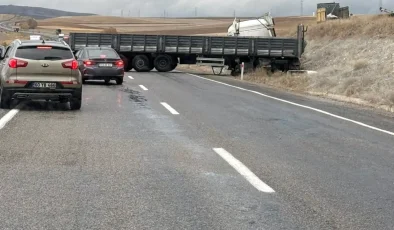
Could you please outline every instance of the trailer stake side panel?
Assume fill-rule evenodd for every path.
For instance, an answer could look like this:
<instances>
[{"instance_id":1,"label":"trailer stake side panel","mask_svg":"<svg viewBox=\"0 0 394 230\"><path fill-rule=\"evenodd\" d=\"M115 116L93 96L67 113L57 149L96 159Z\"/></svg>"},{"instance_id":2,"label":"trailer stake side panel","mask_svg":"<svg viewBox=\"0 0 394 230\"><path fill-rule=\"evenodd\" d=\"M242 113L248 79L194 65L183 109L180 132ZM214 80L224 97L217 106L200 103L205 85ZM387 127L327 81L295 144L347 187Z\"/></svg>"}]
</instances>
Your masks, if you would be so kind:
<instances>
[{"instance_id":1,"label":"trailer stake side panel","mask_svg":"<svg viewBox=\"0 0 394 230\"><path fill-rule=\"evenodd\" d=\"M119 37L119 48L117 47L112 47L116 50L122 52L137 52L146 53L144 52L152 53L159 52L159 36L155 35L141 35L125 34L121 34L123 35L118 35Z\"/></svg>"},{"instance_id":2,"label":"trailer stake side panel","mask_svg":"<svg viewBox=\"0 0 394 230\"><path fill-rule=\"evenodd\" d=\"M74 51L86 47L111 47L120 52L151 53L163 53L185 55L211 56L214 57L235 56L240 57L244 56L255 57L280 58L296 58L300 56L298 48L300 42L303 42L303 37L298 39L292 38L265 38L243 37L219 37L197 36L182 36L160 35L119 34L81 33L71 33L69 43L70 46Z\"/></svg>"},{"instance_id":3,"label":"trailer stake side panel","mask_svg":"<svg viewBox=\"0 0 394 230\"><path fill-rule=\"evenodd\" d=\"M297 40L293 39L258 39L255 41L256 47L256 56L263 57L297 57L297 44L298 46Z\"/></svg>"}]
</instances>

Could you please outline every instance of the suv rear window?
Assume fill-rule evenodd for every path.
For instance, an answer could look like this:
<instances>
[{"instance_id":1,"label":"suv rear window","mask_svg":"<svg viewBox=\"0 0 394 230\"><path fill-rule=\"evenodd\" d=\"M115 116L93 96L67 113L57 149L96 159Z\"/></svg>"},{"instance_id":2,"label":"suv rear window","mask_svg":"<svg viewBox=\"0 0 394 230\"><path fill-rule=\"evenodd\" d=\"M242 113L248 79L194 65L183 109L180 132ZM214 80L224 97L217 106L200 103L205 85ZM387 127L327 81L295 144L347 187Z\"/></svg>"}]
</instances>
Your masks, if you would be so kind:
<instances>
[{"instance_id":1,"label":"suv rear window","mask_svg":"<svg viewBox=\"0 0 394 230\"><path fill-rule=\"evenodd\" d=\"M56 47L45 45L47 46L40 46L34 45L36 46L23 46L18 48L16 52L15 56L21 58L33 60L59 60L70 59L74 58L74 56L70 49L61 47Z\"/></svg>"},{"instance_id":2,"label":"suv rear window","mask_svg":"<svg viewBox=\"0 0 394 230\"><path fill-rule=\"evenodd\" d=\"M101 49L103 50L97 49L90 49L92 50L87 50L88 56L90 58L119 58L118 54L115 51L107 49Z\"/></svg>"}]
</instances>

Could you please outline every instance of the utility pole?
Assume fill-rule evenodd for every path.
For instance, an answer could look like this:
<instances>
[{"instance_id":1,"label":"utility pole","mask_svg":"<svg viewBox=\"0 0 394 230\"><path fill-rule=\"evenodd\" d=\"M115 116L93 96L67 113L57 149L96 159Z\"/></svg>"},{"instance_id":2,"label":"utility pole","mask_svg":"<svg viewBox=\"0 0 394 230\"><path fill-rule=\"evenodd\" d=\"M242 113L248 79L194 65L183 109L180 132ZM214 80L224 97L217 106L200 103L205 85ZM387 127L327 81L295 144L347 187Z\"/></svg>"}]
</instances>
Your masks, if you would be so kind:
<instances>
[{"instance_id":1,"label":"utility pole","mask_svg":"<svg viewBox=\"0 0 394 230\"><path fill-rule=\"evenodd\" d=\"M131 13L129 9L128 16L129 18Z\"/></svg>"},{"instance_id":2,"label":"utility pole","mask_svg":"<svg viewBox=\"0 0 394 230\"><path fill-rule=\"evenodd\" d=\"M234 10L233 15L234 19L236 16L236 10Z\"/></svg>"},{"instance_id":3,"label":"utility pole","mask_svg":"<svg viewBox=\"0 0 394 230\"><path fill-rule=\"evenodd\" d=\"M303 1L305 0L301 0L301 6L300 11L301 9L301 14L299 15L303 16L303 9L304 11L303 6Z\"/></svg>"},{"instance_id":4,"label":"utility pole","mask_svg":"<svg viewBox=\"0 0 394 230\"><path fill-rule=\"evenodd\" d=\"M383 6L382 0L379 0L379 12L380 10ZM380 11L379 13L381 13Z\"/></svg>"}]
</instances>

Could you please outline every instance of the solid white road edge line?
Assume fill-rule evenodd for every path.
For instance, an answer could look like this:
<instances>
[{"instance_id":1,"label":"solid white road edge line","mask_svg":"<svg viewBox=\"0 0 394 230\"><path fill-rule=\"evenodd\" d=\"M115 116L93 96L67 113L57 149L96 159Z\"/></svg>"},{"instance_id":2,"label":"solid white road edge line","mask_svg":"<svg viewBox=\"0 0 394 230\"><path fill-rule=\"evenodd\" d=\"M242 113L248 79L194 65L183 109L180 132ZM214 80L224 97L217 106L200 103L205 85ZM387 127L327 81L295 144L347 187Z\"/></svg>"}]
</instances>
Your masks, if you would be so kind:
<instances>
[{"instance_id":1,"label":"solid white road edge line","mask_svg":"<svg viewBox=\"0 0 394 230\"><path fill-rule=\"evenodd\" d=\"M15 108L11 110L0 119L0 129L3 129L8 122L11 121L14 116L20 111L20 107L23 105L19 104L15 107Z\"/></svg>"},{"instance_id":2,"label":"solid white road edge line","mask_svg":"<svg viewBox=\"0 0 394 230\"><path fill-rule=\"evenodd\" d=\"M255 91L246 89L241 87L235 86L229 84L214 80L203 77L194 74L186 73L189 75L206 80L210 81L227 86L245 91L253 93L272 99L286 103L296 106L315 111L316 112L324 114L333 117L359 125L367 128L381 132L394 136L394 132L393 132L375 127L364 123L347 118L337 115L330 113L326 111L303 105L289 101L271 96Z\"/></svg>"},{"instance_id":3,"label":"solid white road edge line","mask_svg":"<svg viewBox=\"0 0 394 230\"><path fill-rule=\"evenodd\" d=\"M132 76L128 76L129 79L133 80L134 78Z\"/></svg>"},{"instance_id":4,"label":"solid white road edge line","mask_svg":"<svg viewBox=\"0 0 394 230\"><path fill-rule=\"evenodd\" d=\"M147 90L148 90L145 86L141 85L139 85L140 88L146 91Z\"/></svg>"},{"instance_id":5,"label":"solid white road edge line","mask_svg":"<svg viewBox=\"0 0 394 230\"><path fill-rule=\"evenodd\" d=\"M180 114L179 113L169 105L166 103L165 102L161 102L162 105L173 114L176 115Z\"/></svg>"},{"instance_id":6,"label":"solid white road edge line","mask_svg":"<svg viewBox=\"0 0 394 230\"><path fill-rule=\"evenodd\" d=\"M262 192L269 193L274 193L275 191L269 186L262 181L251 171L241 162L224 149L222 148L213 148L214 151L219 155L227 162L237 171L251 184L258 190Z\"/></svg>"}]
</instances>

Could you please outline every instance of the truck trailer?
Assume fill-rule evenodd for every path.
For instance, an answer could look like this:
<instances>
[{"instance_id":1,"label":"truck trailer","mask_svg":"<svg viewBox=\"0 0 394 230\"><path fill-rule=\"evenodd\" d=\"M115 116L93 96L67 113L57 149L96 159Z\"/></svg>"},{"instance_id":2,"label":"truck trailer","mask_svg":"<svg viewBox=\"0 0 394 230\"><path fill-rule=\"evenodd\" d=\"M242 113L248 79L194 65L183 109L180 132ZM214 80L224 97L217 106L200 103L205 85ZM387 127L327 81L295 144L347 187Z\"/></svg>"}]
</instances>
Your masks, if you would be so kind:
<instances>
[{"instance_id":1,"label":"truck trailer","mask_svg":"<svg viewBox=\"0 0 394 230\"><path fill-rule=\"evenodd\" d=\"M70 33L68 43L71 48L75 53L79 50L85 47L110 47L116 50L125 62L125 71L129 71L133 69L138 72L147 72L155 69L160 72L166 72L174 70L178 64L193 64L217 67L222 67L227 66L233 76L240 74L240 66L242 62L252 64L253 68L260 67L269 68L273 71L279 69L283 71L300 69L300 59L306 44L304 38L305 30L303 25L298 26L297 38L284 38L272 37L268 38L256 37L238 37L226 36L222 37L212 36L184 36L162 35L126 34L84 33Z\"/></svg>"}]
</instances>

